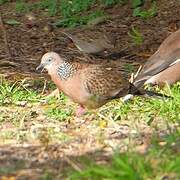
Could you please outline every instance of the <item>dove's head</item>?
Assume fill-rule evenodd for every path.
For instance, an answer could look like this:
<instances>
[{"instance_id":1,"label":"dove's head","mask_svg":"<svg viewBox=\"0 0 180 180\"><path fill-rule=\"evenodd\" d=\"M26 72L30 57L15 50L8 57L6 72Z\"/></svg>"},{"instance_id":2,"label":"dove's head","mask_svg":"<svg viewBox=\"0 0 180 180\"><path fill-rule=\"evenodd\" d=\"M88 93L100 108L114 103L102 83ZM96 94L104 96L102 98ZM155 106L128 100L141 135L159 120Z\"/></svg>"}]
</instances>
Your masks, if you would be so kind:
<instances>
[{"instance_id":1,"label":"dove's head","mask_svg":"<svg viewBox=\"0 0 180 180\"><path fill-rule=\"evenodd\" d=\"M57 66L63 63L64 62L63 60L57 53L53 52L50 52L46 53L42 56L40 65L35 69L42 72L45 68L48 72L49 73L55 71L56 67Z\"/></svg>"}]
</instances>

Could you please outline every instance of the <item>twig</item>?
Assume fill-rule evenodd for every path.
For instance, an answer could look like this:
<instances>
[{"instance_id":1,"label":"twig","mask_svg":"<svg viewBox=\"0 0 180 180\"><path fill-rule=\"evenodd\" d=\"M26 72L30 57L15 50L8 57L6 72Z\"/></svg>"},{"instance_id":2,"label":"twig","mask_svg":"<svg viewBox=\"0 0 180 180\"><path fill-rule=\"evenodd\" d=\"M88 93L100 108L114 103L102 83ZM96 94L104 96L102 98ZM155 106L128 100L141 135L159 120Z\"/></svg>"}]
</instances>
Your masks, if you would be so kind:
<instances>
[{"instance_id":1,"label":"twig","mask_svg":"<svg viewBox=\"0 0 180 180\"><path fill-rule=\"evenodd\" d=\"M138 69L136 73L137 74L132 73L130 78L129 81L131 83L133 83L135 78L137 77L142 68L142 64Z\"/></svg>"},{"instance_id":2,"label":"twig","mask_svg":"<svg viewBox=\"0 0 180 180\"><path fill-rule=\"evenodd\" d=\"M82 171L79 166L78 166L71 160L66 156L64 158L67 163L73 167L76 171L81 172L82 172Z\"/></svg>"},{"instance_id":3,"label":"twig","mask_svg":"<svg viewBox=\"0 0 180 180\"><path fill-rule=\"evenodd\" d=\"M7 38L7 33L3 23L2 17L0 14L0 26L3 32L4 36L4 42L6 47L7 53L9 57L12 57L10 49Z\"/></svg>"},{"instance_id":4,"label":"twig","mask_svg":"<svg viewBox=\"0 0 180 180\"><path fill-rule=\"evenodd\" d=\"M142 65L141 64L137 71L135 75L133 76L136 78L141 70L142 69Z\"/></svg>"},{"instance_id":5,"label":"twig","mask_svg":"<svg viewBox=\"0 0 180 180\"><path fill-rule=\"evenodd\" d=\"M131 83L133 83L134 79L134 73L131 73L131 75L129 81Z\"/></svg>"},{"instance_id":6,"label":"twig","mask_svg":"<svg viewBox=\"0 0 180 180\"><path fill-rule=\"evenodd\" d=\"M47 84L47 80L45 80L44 83L43 89L41 93L42 94L44 94Z\"/></svg>"}]
</instances>

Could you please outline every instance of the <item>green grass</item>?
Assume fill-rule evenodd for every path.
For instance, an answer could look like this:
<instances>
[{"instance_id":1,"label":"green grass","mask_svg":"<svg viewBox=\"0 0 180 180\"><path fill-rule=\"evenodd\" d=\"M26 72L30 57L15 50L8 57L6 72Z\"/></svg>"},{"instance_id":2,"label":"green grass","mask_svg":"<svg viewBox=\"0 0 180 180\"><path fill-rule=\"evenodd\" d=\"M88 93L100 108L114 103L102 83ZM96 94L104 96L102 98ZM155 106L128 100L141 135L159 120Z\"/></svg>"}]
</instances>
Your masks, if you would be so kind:
<instances>
[{"instance_id":1,"label":"green grass","mask_svg":"<svg viewBox=\"0 0 180 180\"><path fill-rule=\"evenodd\" d=\"M32 5L32 9L38 9L42 10L47 9L48 11L48 15L51 16L55 16L58 12L59 14L60 7L59 9L60 5L58 0L52 0L54 1L50 0L42 0L37 3L35 3Z\"/></svg>"},{"instance_id":2,"label":"green grass","mask_svg":"<svg viewBox=\"0 0 180 180\"><path fill-rule=\"evenodd\" d=\"M62 0L60 5L60 9L63 16L64 17L69 17L76 14L87 11L96 1L97 0L83 0L85 1L77 0L67 1L69 2L65 1L67 0Z\"/></svg>"},{"instance_id":3,"label":"green grass","mask_svg":"<svg viewBox=\"0 0 180 180\"><path fill-rule=\"evenodd\" d=\"M12 139L17 135L15 132L9 131L5 131L7 132L0 132L0 137L3 139L7 139L5 140Z\"/></svg>"},{"instance_id":4,"label":"green grass","mask_svg":"<svg viewBox=\"0 0 180 180\"><path fill-rule=\"evenodd\" d=\"M101 164L96 163L89 159L83 162L85 168L81 171L78 172L74 170L69 178L74 180L77 179L79 180L84 179L91 179L95 180L108 179L116 180L117 179L127 180L153 179L158 180L162 179L166 177L169 179L176 179L180 178L180 158L176 152L178 149L178 147L174 148L176 142L178 142L180 133L179 132L175 132L169 135L164 139L165 145L160 145L158 140L154 137L150 150L145 154L140 154L135 152L117 153L114 154L111 160L105 163Z\"/></svg>"},{"instance_id":5,"label":"green grass","mask_svg":"<svg viewBox=\"0 0 180 180\"><path fill-rule=\"evenodd\" d=\"M79 14L71 16L66 17L55 22L54 25L58 27L75 27L81 25L85 25L92 20L96 18L104 16L104 13L101 11L96 11L94 12L93 12L87 15L81 16L83 15Z\"/></svg>"},{"instance_id":6,"label":"green grass","mask_svg":"<svg viewBox=\"0 0 180 180\"><path fill-rule=\"evenodd\" d=\"M56 26L61 27L74 27L80 25L84 25L86 24L93 19L97 18L98 17L104 16L104 12L100 9L97 9L97 8L93 11L91 11L91 8L98 2L95 0L83 0L85 1L77 0L68 1L64 0L60 1L54 0L55 1L47 0L42 0L38 2L32 3L28 3L22 0L21 1L17 1L15 6L16 10L18 13L22 13L29 12L33 10L43 10L41 11L47 10L47 15L49 16L53 16L57 15L60 16L59 20L53 24ZM82 15L82 13L86 13Z\"/></svg>"},{"instance_id":7,"label":"green grass","mask_svg":"<svg viewBox=\"0 0 180 180\"><path fill-rule=\"evenodd\" d=\"M44 174L40 177L40 180L53 180L54 178L54 177L53 173L48 170L45 170Z\"/></svg>"},{"instance_id":8,"label":"green grass","mask_svg":"<svg viewBox=\"0 0 180 180\"><path fill-rule=\"evenodd\" d=\"M99 9L95 9L94 11L91 11L91 8L96 4L96 0L83 0L85 1L77 0L69 1L67 2L66 0L62 0L59 7L59 11L61 12L62 18L55 23L56 26L61 27L74 27L80 25L84 25L88 24L88 22L98 17L104 16L104 15L103 11ZM83 13L83 17L82 15Z\"/></svg>"},{"instance_id":9,"label":"green grass","mask_svg":"<svg viewBox=\"0 0 180 180\"><path fill-rule=\"evenodd\" d=\"M10 2L10 0L0 0L0 5L2 5L8 2Z\"/></svg>"},{"instance_id":10,"label":"green grass","mask_svg":"<svg viewBox=\"0 0 180 180\"><path fill-rule=\"evenodd\" d=\"M173 179L180 179L180 167L179 146L180 134L179 127L170 128L169 124L175 123L179 123L180 117L180 87L179 82L170 89L168 88L164 88L164 92L168 93L175 98L163 100L159 99L153 99L135 98L133 101L123 105L118 106L118 104L116 101L114 107L110 102L110 108L102 112L106 118L110 112L111 116L114 120L127 120L131 121L132 125L138 120L143 123L146 122L148 126L153 127L152 122L157 119L157 131L158 133L158 126L162 126L167 125L167 129L165 131L163 136L161 136L154 134L151 143L150 147L145 154L140 154L135 152L131 152L131 147L128 152L124 153L115 153L111 160L105 163L101 164L92 160L88 159L80 163L83 170L79 171L74 170L69 178L74 180L75 179L91 179L95 180L102 179L123 179L121 180L129 179L127 180L152 179L159 180L164 178ZM159 127L161 129L164 127Z\"/></svg>"},{"instance_id":11,"label":"green grass","mask_svg":"<svg viewBox=\"0 0 180 180\"><path fill-rule=\"evenodd\" d=\"M144 2L144 0L132 0L132 7L135 8L141 6Z\"/></svg>"},{"instance_id":12,"label":"green grass","mask_svg":"<svg viewBox=\"0 0 180 180\"><path fill-rule=\"evenodd\" d=\"M173 99L163 98L162 99L156 98L135 97L133 100L125 104L120 103L118 100L110 103L113 104L103 112L106 117L108 115L107 114L111 112L112 119L117 120L125 119L130 118L130 119L134 117L135 118L142 119L148 123L152 119L159 117L164 120L168 122L178 121L180 118L180 109L179 111L180 103L180 87L178 83L171 88L172 89L166 88L162 91L159 90L160 93L163 93L169 95L173 97Z\"/></svg>"},{"instance_id":13,"label":"green grass","mask_svg":"<svg viewBox=\"0 0 180 180\"><path fill-rule=\"evenodd\" d=\"M133 16L138 16L146 19L151 18L157 15L157 8L156 1L153 1L151 7L147 10L143 10L141 9L143 8L139 7L134 8L133 12Z\"/></svg>"},{"instance_id":14,"label":"green grass","mask_svg":"<svg viewBox=\"0 0 180 180\"><path fill-rule=\"evenodd\" d=\"M0 84L0 103L1 105L6 104L15 104L19 102L19 101L36 102L40 99L40 97L35 91L27 89L22 82L18 82L10 83L5 81L1 81Z\"/></svg>"},{"instance_id":15,"label":"green grass","mask_svg":"<svg viewBox=\"0 0 180 180\"><path fill-rule=\"evenodd\" d=\"M179 109L180 105L180 101L178 101L180 98L180 91L179 84L175 84L172 88L166 88L161 92L172 96L174 99L165 99L150 98L136 97L131 101L123 105L120 100L112 101L105 106L104 106L99 110L103 115L108 117L110 112L111 118L115 120L120 120L123 118L129 118L128 115L131 111L134 117L136 116L148 122L157 117L161 117L168 121L177 121L180 117ZM13 82L1 81L0 84L0 105L19 105L19 102L24 102L30 103L39 102L43 97L35 89L38 88L38 90L43 88L43 84L39 81L34 81L30 87L26 87L29 84L21 81L17 82ZM46 115L53 118L53 119L57 119L61 121L73 115L74 108L73 104L69 106L66 105L68 99L62 92L58 100L52 99L48 100L48 108L46 108ZM47 88L54 88L54 85L47 85ZM34 85L34 89L30 88ZM1 115L0 119L4 119ZM41 84L41 88L38 86Z\"/></svg>"},{"instance_id":16,"label":"green grass","mask_svg":"<svg viewBox=\"0 0 180 180\"><path fill-rule=\"evenodd\" d=\"M132 73L135 71L134 66L132 64L126 63L128 64L124 64L123 67L125 70L127 72L131 74Z\"/></svg>"},{"instance_id":17,"label":"green grass","mask_svg":"<svg viewBox=\"0 0 180 180\"><path fill-rule=\"evenodd\" d=\"M131 31L128 32L128 36L131 38L134 43L135 44L139 45L143 43L144 39L142 35L138 29L134 27L132 27Z\"/></svg>"},{"instance_id":18,"label":"green grass","mask_svg":"<svg viewBox=\"0 0 180 180\"><path fill-rule=\"evenodd\" d=\"M70 1L64 0L59 1L57 0L41 0L34 2L29 3L28 1L23 0L19 0L15 2L15 8L16 12L21 13L25 13L34 11L36 12L37 10L43 13L43 15L52 16L59 16L59 20L57 20L54 24L55 26L62 27L73 27L82 25L86 25L92 20L106 15L105 10L104 12L104 7L111 7L117 4L119 5L123 5L129 2L126 0L82 0L84 1L78 0L74 0ZM130 2L133 8L133 15L136 16L142 17L147 19L148 18L155 16L157 13L157 9L155 0L153 3L149 10L144 10L140 7L146 2L142 0L133 0ZM0 5L9 2L8 0L0 0Z\"/></svg>"},{"instance_id":19,"label":"green grass","mask_svg":"<svg viewBox=\"0 0 180 180\"><path fill-rule=\"evenodd\" d=\"M178 179L180 170L180 159L178 155L179 151L179 141L180 133L177 125L180 119L180 84L178 83L170 88L166 86L163 90L157 89L157 91L171 95L175 99L162 99L135 97L133 100L127 103L123 104L119 99L112 101L98 110L98 113L93 115L93 127L98 124L103 116L108 121L113 121L113 123L125 123L132 127L131 130L137 130L137 134L142 132L137 128L141 128L141 123L152 130L151 144L145 154L140 154L138 152L133 152L130 142L128 141L127 151L123 153L116 152L109 160L103 160L103 162L95 161L88 159L82 161L78 161L82 170L78 171L68 167L68 179L74 179L125 179L151 179L160 180L166 177L170 179ZM0 83L0 102L1 107L0 116L0 124L3 128L0 133L0 139L7 143L12 141L21 142L28 142L28 139L32 141L32 135L34 132L34 138L40 141L43 146L47 146L51 143L68 142L75 138L70 134L61 131L61 121L74 120L74 106L64 94L60 93L59 99L50 98L48 104L37 107L42 110L45 117L43 123L36 119L38 115L35 109L20 107L16 105L16 102L26 100L31 103L38 102L42 98L40 94L42 91L44 85L43 81L34 80L33 82L27 81L8 82L3 79ZM6 168L0 168L0 173L5 174L9 171L13 171L15 170ZM5 126L7 122L10 122L14 125L9 129ZM50 173L46 173L41 177L48 180ZM49 84L45 87L49 89L54 89L54 84ZM33 123L34 130L27 125L31 122ZM82 118L88 119L89 113ZM126 138L121 140L127 143ZM133 138L130 133L128 138ZM98 116L99 112L102 116ZM95 139L98 139L98 135Z\"/></svg>"},{"instance_id":20,"label":"green grass","mask_svg":"<svg viewBox=\"0 0 180 180\"><path fill-rule=\"evenodd\" d=\"M123 4L127 3L127 0L101 0L101 3L108 7L118 4L118 3L123 5Z\"/></svg>"},{"instance_id":21,"label":"green grass","mask_svg":"<svg viewBox=\"0 0 180 180\"><path fill-rule=\"evenodd\" d=\"M59 121L63 121L69 119L72 115L73 111L71 106L66 107L67 100L68 98L62 93L60 93L58 100L54 98L49 99L48 104L48 106L45 111L47 116L51 118Z\"/></svg>"},{"instance_id":22,"label":"green grass","mask_svg":"<svg viewBox=\"0 0 180 180\"><path fill-rule=\"evenodd\" d=\"M46 112L47 116L59 121L63 121L69 119L69 118L72 114L72 109L67 108L65 109L60 108L56 107L52 108L49 108Z\"/></svg>"},{"instance_id":23,"label":"green grass","mask_svg":"<svg viewBox=\"0 0 180 180\"><path fill-rule=\"evenodd\" d=\"M22 160L16 160L16 166L6 167L0 167L0 175L12 174L21 169L24 167L24 161ZM8 177L7 179L9 179Z\"/></svg>"},{"instance_id":24,"label":"green grass","mask_svg":"<svg viewBox=\"0 0 180 180\"><path fill-rule=\"evenodd\" d=\"M45 91L51 91L55 89L56 88L54 84L51 82L47 82L46 80L42 79L33 79L35 80L30 79L26 79L15 81L6 81L4 78L0 77L0 105L13 105L11 104L17 105L21 105L21 102L34 103L42 101L44 98L42 92Z\"/></svg>"},{"instance_id":25,"label":"green grass","mask_svg":"<svg viewBox=\"0 0 180 180\"><path fill-rule=\"evenodd\" d=\"M30 9L29 10L29 5L22 0L18 0L20 1L16 1L15 8L16 12L20 13L24 13L29 11Z\"/></svg>"},{"instance_id":26,"label":"green grass","mask_svg":"<svg viewBox=\"0 0 180 180\"><path fill-rule=\"evenodd\" d=\"M180 104L179 98L180 100L180 85L176 83L170 90L167 86L163 91L157 89L158 92L163 93L169 95L173 97L173 99L164 98L160 98L136 97L131 101L127 103L122 103L119 99L112 101L105 106L99 109L100 114L102 114L107 119L109 118L114 120L115 121L119 121L122 119L129 119L131 122L131 119L135 118L141 120L141 119L150 125L154 120L154 119L159 118L164 120L164 123L173 122L177 122L180 118L180 114L179 110ZM47 116L57 120L62 121L66 120L73 116L74 108L73 104L69 106L66 105L68 98L62 93L61 92L59 100L51 99L50 99L48 108L46 108L46 114Z\"/></svg>"}]
</instances>

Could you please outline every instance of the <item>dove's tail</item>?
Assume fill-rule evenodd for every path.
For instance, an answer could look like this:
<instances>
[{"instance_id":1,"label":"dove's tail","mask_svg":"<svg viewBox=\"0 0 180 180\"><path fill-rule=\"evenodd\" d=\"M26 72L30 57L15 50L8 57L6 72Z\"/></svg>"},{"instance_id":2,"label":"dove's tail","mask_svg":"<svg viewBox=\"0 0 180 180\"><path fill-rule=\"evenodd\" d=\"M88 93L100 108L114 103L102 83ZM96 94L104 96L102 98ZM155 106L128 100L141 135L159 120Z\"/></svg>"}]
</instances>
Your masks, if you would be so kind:
<instances>
[{"instance_id":1,"label":"dove's tail","mask_svg":"<svg viewBox=\"0 0 180 180\"><path fill-rule=\"evenodd\" d=\"M138 95L146 96L150 97L159 98L171 98L171 99L174 97L163 94L148 90L143 89L139 89L131 83L129 89L129 94Z\"/></svg>"}]
</instances>

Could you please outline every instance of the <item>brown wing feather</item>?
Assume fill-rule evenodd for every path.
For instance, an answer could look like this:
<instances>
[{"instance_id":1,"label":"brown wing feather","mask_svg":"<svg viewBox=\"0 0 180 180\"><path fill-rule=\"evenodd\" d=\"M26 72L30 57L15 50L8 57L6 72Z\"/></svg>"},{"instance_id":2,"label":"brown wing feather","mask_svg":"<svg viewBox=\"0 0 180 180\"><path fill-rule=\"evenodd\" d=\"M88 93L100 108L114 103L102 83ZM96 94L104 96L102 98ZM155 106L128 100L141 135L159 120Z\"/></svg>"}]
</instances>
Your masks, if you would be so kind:
<instances>
[{"instance_id":1,"label":"brown wing feather","mask_svg":"<svg viewBox=\"0 0 180 180\"><path fill-rule=\"evenodd\" d=\"M84 78L84 84L89 93L93 95L102 97L107 98L113 98L122 91L122 97L125 93L124 90L128 91L127 90L127 89L129 86L128 80L125 80L122 76L120 67L112 67L100 65L92 65L83 70Z\"/></svg>"}]
</instances>

